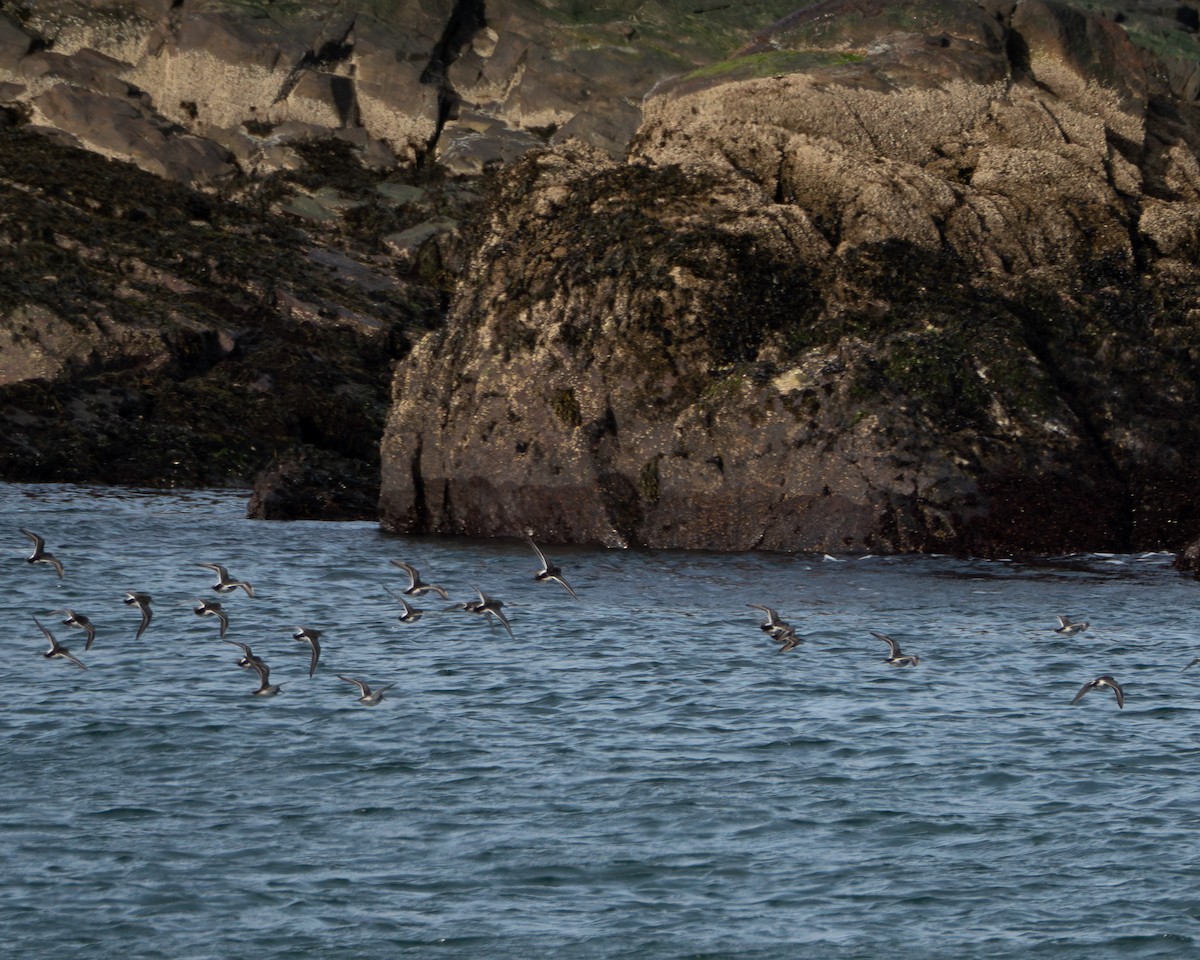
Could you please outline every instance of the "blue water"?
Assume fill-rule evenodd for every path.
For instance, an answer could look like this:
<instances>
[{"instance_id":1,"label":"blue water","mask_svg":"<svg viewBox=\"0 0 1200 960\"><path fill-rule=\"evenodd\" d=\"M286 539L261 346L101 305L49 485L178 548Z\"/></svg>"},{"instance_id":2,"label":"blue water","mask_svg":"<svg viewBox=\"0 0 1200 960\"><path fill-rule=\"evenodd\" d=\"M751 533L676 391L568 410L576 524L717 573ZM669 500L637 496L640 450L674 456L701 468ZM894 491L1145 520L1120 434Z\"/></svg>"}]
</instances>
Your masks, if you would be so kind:
<instances>
[{"instance_id":1,"label":"blue water","mask_svg":"<svg viewBox=\"0 0 1200 960\"><path fill-rule=\"evenodd\" d=\"M11 957L270 958L447 957L713 958L1190 957L1200 934L1200 667L1180 672L1200 650L1200 585L1171 570L1169 556L1083 556L1036 564L924 558L824 558L547 548L581 596L531 580L538 564L526 543L388 537L371 524L251 523L238 494L0 485L6 590L0 599L0 940ZM505 601L516 638L434 598L420 623L404 625L384 588L407 585L389 559L407 559L464 601L475 584ZM250 643L284 693L262 699L213 619L192 614L191 597L216 598L201 562L219 562L254 584L257 596L226 595L231 638ZM795 652L776 654L750 601L775 606L807 640ZM67 571L29 565L22 526L40 532ZM120 599L131 588L152 593L156 618L141 642L133 639L140 617ZM393 686L379 707L362 707L338 672ZM35 615L89 667L45 660ZM289 635L300 624L324 631L322 667L309 680L307 648ZM1083 681L1107 672L1124 684L1125 710L1104 690L1070 703ZM94 649L50 611L68 606L91 617L99 631ZM871 629L892 633L921 665L894 669ZM1093 622L1082 636L1054 634L1058 612Z\"/></svg>"}]
</instances>

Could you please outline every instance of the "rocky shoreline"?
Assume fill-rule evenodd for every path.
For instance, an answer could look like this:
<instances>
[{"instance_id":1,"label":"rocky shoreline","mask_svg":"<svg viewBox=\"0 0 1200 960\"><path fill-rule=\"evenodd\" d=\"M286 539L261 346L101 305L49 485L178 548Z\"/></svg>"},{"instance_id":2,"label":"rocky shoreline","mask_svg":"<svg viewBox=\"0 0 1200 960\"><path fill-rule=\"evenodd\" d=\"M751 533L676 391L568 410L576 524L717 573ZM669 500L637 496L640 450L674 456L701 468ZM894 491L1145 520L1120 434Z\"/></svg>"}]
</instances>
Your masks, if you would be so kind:
<instances>
[{"instance_id":1,"label":"rocky shoreline","mask_svg":"<svg viewBox=\"0 0 1200 960\"><path fill-rule=\"evenodd\" d=\"M641 22L599 7L584 24L553 21L536 3L401 3L358 13L323 3L294 9L141 2L0 11L0 234L9 260L0 275L0 475L7 479L254 486L253 516L370 517L394 531L718 550L934 551L994 554L1181 548L1199 534L1200 386L1200 80L1195 9L1189 5L827 0Z\"/></svg>"}]
</instances>

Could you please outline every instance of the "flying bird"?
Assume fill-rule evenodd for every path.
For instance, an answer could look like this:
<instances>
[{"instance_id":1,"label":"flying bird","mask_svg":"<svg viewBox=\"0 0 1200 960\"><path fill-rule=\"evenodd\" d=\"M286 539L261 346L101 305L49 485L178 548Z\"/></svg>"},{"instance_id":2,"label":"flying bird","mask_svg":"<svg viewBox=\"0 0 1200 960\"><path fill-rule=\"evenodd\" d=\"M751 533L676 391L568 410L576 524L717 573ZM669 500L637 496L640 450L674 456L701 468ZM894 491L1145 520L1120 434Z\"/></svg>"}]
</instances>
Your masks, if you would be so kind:
<instances>
[{"instance_id":1,"label":"flying bird","mask_svg":"<svg viewBox=\"0 0 1200 960\"><path fill-rule=\"evenodd\" d=\"M130 591L126 593L123 602L128 605L136 605L141 613L141 622L134 639L140 639L152 620L151 604L153 600L148 593Z\"/></svg>"},{"instance_id":2,"label":"flying bird","mask_svg":"<svg viewBox=\"0 0 1200 960\"><path fill-rule=\"evenodd\" d=\"M903 654L897 641L885 634L872 631L872 636L887 643L890 649L890 655L883 661L895 666L916 666L919 662L918 655Z\"/></svg>"},{"instance_id":3,"label":"flying bird","mask_svg":"<svg viewBox=\"0 0 1200 960\"><path fill-rule=\"evenodd\" d=\"M777 652L782 653L787 652L795 648L801 641L794 629L790 625L774 635L772 639L781 644Z\"/></svg>"},{"instance_id":4,"label":"flying bird","mask_svg":"<svg viewBox=\"0 0 1200 960\"><path fill-rule=\"evenodd\" d=\"M220 626L219 633L220 638L224 638L228 628L228 616L220 602L215 600L211 601L196 598L192 601L194 613L198 616L217 616Z\"/></svg>"},{"instance_id":5,"label":"flying bird","mask_svg":"<svg viewBox=\"0 0 1200 960\"><path fill-rule=\"evenodd\" d=\"M574 599L578 600L576 593L565 579L559 566L550 563L532 538L528 538L528 542L538 557L542 567L534 576L535 580L541 582L555 581L560 583Z\"/></svg>"},{"instance_id":6,"label":"flying bird","mask_svg":"<svg viewBox=\"0 0 1200 960\"><path fill-rule=\"evenodd\" d=\"M260 659L255 659L250 665L257 673L260 679L260 686L252 692L254 696L273 696L279 693L282 689L280 685L269 683L269 668L267 664Z\"/></svg>"},{"instance_id":7,"label":"flying bird","mask_svg":"<svg viewBox=\"0 0 1200 960\"><path fill-rule=\"evenodd\" d=\"M63 624L81 629L86 632L86 641L85 650L91 650L95 637L95 627L87 616L67 608L51 612L55 615L62 614L66 617L62 620Z\"/></svg>"},{"instance_id":8,"label":"flying bird","mask_svg":"<svg viewBox=\"0 0 1200 960\"><path fill-rule=\"evenodd\" d=\"M44 563L52 566L56 571L59 578L63 577L64 571L63 564L52 554L45 550L45 541L41 536L25 528L19 528L20 532L32 541L33 545L32 553L25 560L31 564Z\"/></svg>"},{"instance_id":9,"label":"flying bird","mask_svg":"<svg viewBox=\"0 0 1200 960\"><path fill-rule=\"evenodd\" d=\"M1124 693L1119 683L1111 675L1103 675L1087 682L1082 686L1072 701L1072 705L1077 704L1089 691L1107 688L1114 692L1118 708L1123 709L1124 703Z\"/></svg>"},{"instance_id":10,"label":"flying bird","mask_svg":"<svg viewBox=\"0 0 1200 960\"><path fill-rule=\"evenodd\" d=\"M34 620L50 644L50 648L42 654L46 659L64 659L83 669L88 669L78 658L71 654L68 648L60 644L48 628L47 628L34 616Z\"/></svg>"},{"instance_id":11,"label":"flying bird","mask_svg":"<svg viewBox=\"0 0 1200 960\"><path fill-rule=\"evenodd\" d=\"M342 675L338 675L339 679L358 686L360 694L357 702L370 706L377 705L383 698L384 691L395 685L391 683L372 689L365 681Z\"/></svg>"},{"instance_id":12,"label":"flying bird","mask_svg":"<svg viewBox=\"0 0 1200 960\"><path fill-rule=\"evenodd\" d=\"M424 612L423 610L413 607L405 597L396 593L385 586L385 590L404 607L404 612L398 616L398 620L403 623L415 623L420 619Z\"/></svg>"},{"instance_id":13,"label":"flying bird","mask_svg":"<svg viewBox=\"0 0 1200 960\"><path fill-rule=\"evenodd\" d=\"M1081 632L1087 630L1090 624L1086 621L1079 622L1073 621L1065 615L1057 615L1060 625L1054 629L1056 633L1069 635Z\"/></svg>"},{"instance_id":14,"label":"flying bird","mask_svg":"<svg viewBox=\"0 0 1200 960\"><path fill-rule=\"evenodd\" d=\"M292 635L293 639L299 642L306 642L310 645L311 653L310 672L308 676L312 677L315 673L321 653L321 647L319 642L322 632L316 629L297 627Z\"/></svg>"},{"instance_id":15,"label":"flying bird","mask_svg":"<svg viewBox=\"0 0 1200 960\"><path fill-rule=\"evenodd\" d=\"M781 619L774 609L766 606L749 602L746 606L763 611L766 617L760 628L774 640L790 631L794 636L794 628L787 622Z\"/></svg>"},{"instance_id":16,"label":"flying bird","mask_svg":"<svg viewBox=\"0 0 1200 960\"><path fill-rule=\"evenodd\" d=\"M504 602L485 594L479 587L475 586L480 599L476 601L468 601L462 604L462 609L474 614L490 616L503 625L511 638L515 639L509 622L502 610Z\"/></svg>"},{"instance_id":17,"label":"flying bird","mask_svg":"<svg viewBox=\"0 0 1200 960\"><path fill-rule=\"evenodd\" d=\"M427 583L422 580L417 568L403 561L394 559L390 562L407 573L410 579L410 585L402 592L408 596L420 596L432 591L444 600L449 600L447 591L441 586Z\"/></svg>"},{"instance_id":18,"label":"flying bird","mask_svg":"<svg viewBox=\"0 0 1200 960\"><path fill-rule=\"evenodd\" d=\"M199 563L198 566L214 571L217 575L218 579L216 583L212 585L212 589L221 593L232 592L240 587L250 598L255 596L252 585L246 581L232 578L223 565L214 563Z\"/></svg>"},{"instance_id":19,"label":"flying bird","mask_svg":"<svg viewBox=\"0 0 1200 960\"><path fill-rule=\"evenodd\" d=\"M236 661L237 665L245 670L256 666L254 665L265 663L262 659L253 653L249 645L239 641L225 639L224 642L236 645L243 651L243 657Z\"/></svg>"}]
</instances>

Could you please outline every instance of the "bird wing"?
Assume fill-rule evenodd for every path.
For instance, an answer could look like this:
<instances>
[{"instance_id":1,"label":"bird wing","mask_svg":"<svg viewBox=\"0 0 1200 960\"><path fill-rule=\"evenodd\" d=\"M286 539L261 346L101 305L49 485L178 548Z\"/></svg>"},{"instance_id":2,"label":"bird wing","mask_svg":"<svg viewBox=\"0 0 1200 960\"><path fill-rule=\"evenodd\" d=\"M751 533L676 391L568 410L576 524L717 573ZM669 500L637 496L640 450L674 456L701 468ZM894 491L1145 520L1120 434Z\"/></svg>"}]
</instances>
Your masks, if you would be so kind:
<instances>
[{"instance_id":1,"label":"bird wing","mask_svg":"<svg viewBox=\"0 0 1200 960\"><path fill-rule=\"evenodd\" d=\"M65 648L59 647L57 654L59 657L67 660L82 669L87 669L86 665Z\"/></svg>"},{"instance_id":2,"label":"bird wing","mask_svg":"<svg viewBox=\"0 0 1200 960\"><path fill-rule=\"evenodd\" d=\"M370 688L364 681L354 678L341 675L337 675L339 679L354 684L359 688L361 696L366 697L370 696L371 692Z\"/></svg>"},{"instance_id":3,"label":"bird wing","mask_svg":"<svg viewBox=\"0 0 1200 960\"><path fill-rule=\"evenodd\" d=\"M1095 681L1087 681L1080 689L1072 701L1072 705L1077 704L1085 695L1088 692L1095 688Z\"/></svg>"},{"instance_id":4,"label":"bird wing","mask_svg":"<svg viewBox=\"0 0 1200 960\"><path fill-rule=\"evenodd\" d=\"M515 638L509 622L507 618L500 610L489 607L486 612L493 616L504 626L510 637L515 640Z\"/></svg>"},{"instance_id":5,"label":"bird wing","mask_svg":"<svg viewBox=\"0 0 1200 960\"><path fill-rule=\"evenodd\" d=\"M415 567L405 561L392 559L391 563L406 572L410 579L410 584L409 589L414 588L419 581L419 572Z\"/></svg>"},{"instance_id":6,"label":"bird wing","mask_svg":"<svg viewBox=\"0 0 1200 960\"><path fill-rule=\"evenodd\" d=\"M885 642L889 645L891 652L893 658L901 656L901 651L899 645L894 639L887 635L879 632L871 631L872 636Z\"/></svg>"},{"instance_id":7,"label":"bird wing","mask_svg":"<svg viewBox=\"0 0 1200 960\"><path fill-rule=\"evenodd\" d=\"M138 630L134 639L140 639L143 634L152 621L152 615L148 600L145 601L138 599L137 604L141 612L142 619Z\"/></svg>"},{"instance_id":8,"label":"bird wing","mask_svg":"<svg viewBox=\"0 0 1200 960\"><path fill-rule=\"evenodd\" d=\"M532 538L528 538L528 542L537 555L544 569L548 569L548 564L544 555Z\"/></svg>"},{"instance_id":9,"label":"bird wing","mask_svg":"<svg viewBox=\"0 0 1200 960\"><path fill-rule=\"evenodd\" d=\"M33 545L33 553L30 558L32 560L39 558L44 548L45 541L41 536L25 528L19 528L20 532L32 541Z\"/></svg>"}]
</instances>

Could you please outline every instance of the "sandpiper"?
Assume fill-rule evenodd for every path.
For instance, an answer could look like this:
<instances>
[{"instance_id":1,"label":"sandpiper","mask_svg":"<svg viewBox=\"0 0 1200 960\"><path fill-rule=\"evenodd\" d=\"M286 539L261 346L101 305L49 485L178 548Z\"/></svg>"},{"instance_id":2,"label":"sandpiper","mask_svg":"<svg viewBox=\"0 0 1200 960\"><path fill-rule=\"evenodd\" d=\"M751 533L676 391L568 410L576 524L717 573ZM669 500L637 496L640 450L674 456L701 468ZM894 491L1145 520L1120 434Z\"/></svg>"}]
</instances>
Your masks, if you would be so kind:
<instances>
[{"instance_id":1,"label":"sandpiper","mask_svg":"<svg viewBox=\"0 0 1200 960\"><path fill-rule=\"evenodd\" d=\"M383 588L404 607L404 611L397 619L403 623L415 623L420 619L424 612L423 610L413 607L405 597L396 593L386 586Z\"/></svg>"},{"instance_id":2,"label":"sandpiper","mask_svg":"<svg viewBox=\"0 0 1200 960\"><path fill-rule=\"evenodd\" d=\"M576 593L564 578L560 567L549 562L534 540L530 537L528 542L538 557L542 567L534 576L535 580L541 582L555 581L560 583L574 599L578 600Z\"/></svg>"},{"instance_id":3,"label":"sandpiper","mask_svg":"<svg viewBox=\"0 0 1200 960\"><path fill-rule=\"evenodd\" d=\"M226 639L225 642L237 645L243 652L243 657L236 661L237 665L245 670L256 666L254 665L264 663L261 658L254 654L249 645L239 641Z\"/></svg>"},{"instance_id":4,"label":"sandpiper","mask_svg":"<svg viewBox=\"0 0 1200 960\"><path fill-rule=\"evenodd\" d=\"M319 639L322 635L321 631L314 629L302 627L296 627L292 635L293 639L299 642L307 642L311 647L310 678L315 674L321 652Z\"/></svg>"},{"instance_id":5,"label":"sandpiper","mask_svg":"<svg viewBox=\"0 0 1200 960\"><path fill-rule=\"evenodd\" d=\"M256 659L251 664L252 668L256 671L260 679L260 686L252 692L254 696L273 696L277 694L281 691L281 686L277 684L271 684L269 681L269 668L267 664L260 659Z\"/></svg>"},{"instance_id":6,"label":"sandpiper","mask_svg":"<svg viewBox=\"0 0 1200 960\"><path fill-rule=\"evenodd\" d=\"M225 638L228 626L228 616L219 601L211 601L194 598L191 602L194 613L198 616L214 616L218 618L220 626L219 633L220 638Z\"/></svg>"},{"instance_id":7,"label":"sandpiper","mask_svg":"<svg viewBox=\"0 0 1200 960\"><path fill-rule=\"evenodd\" d=\"M50 565L56 570L58 577L62 578L64 573L63 564L52 554L45 550L45 541L41 536L25 528L19 528L20 532L33 542L33 551L25 560L31 564L44 563Z\"/></svg>"},{"instance_id":8,"label":"sandpiper","mask_svg":"<svg viewBox=\"0 0 1200 960\"><path fill-rule=\"evenodd\" d=\"M789 631L794 635L794 628L787 622L781 619L775 609L755 603L747 603L748 607L759 609L765 613L766 619L759 627L774 640Z\"/></svg>"},{"instance_id":9,"label":"sandpiper","mask_svg":"<svg viewBox=\"0 0 1200 960\"><path fill-rule=\"evenodd\" d=\"M338 675L338 679L357 685L360 691L360 696L357 702L370 706L377 705L383 698L384 691L395 685L391 683L372 689L365 681L342 675Z\"/></svg>"},{"instance_id":10,"label":"sandpiper","mask_svg":"<svg viewBox=\"0 0 1200 960\"><path fill-rule=\"evenodd\" d=\"M69 608L52 611L53 615L64 614L63 624L81 629L86 632L86 641L85 650L90 650L95 638L95 627L87 616L78 613Z\"/></svg>"},{"instance_id":11,"label":"sandpiper","mask_svg":"<svg viewBox=\"0 0 1200 960\"><path fill-rule=\"evenodd\" d=\"M1089 622L1085 621L1079 622L1073 621L1065 615L1057 615L1060 625L1054 629L1056 633L1066 634L1068 635L1078 633L1087 630L1089 626Z\"/></svg>"},{"instance_id":12,"label":"sandpiper","mask_svg":"<svg viewBox=\"0 0 1200 960\"><path fill-rule=\"evenodd\" d=\"M442 586L426 583L421 580L419 572L416 567L403 561L394 559L389 562L406 572L410 579L410 586L402 592L409 596L421 596L428 592L433 592L445 600L449 599L447 591Z\"/></svg>"},{"instance_id":13,"label":"sandpiper","mask_svg":"<svg viewBox=\"0 0 1200 960\"><path fill-rule=\"evenodd\" d=\"M141 613L141 622L134 639L140 639L152 620L152 614L150 606L152 599L148 593L131 591L126 593L123 602L128 605L136 605Z\"/></svg>"},{"instance_id":14,"label":"sandpiper","mask_svg":"<svg viewBox=\"0 0 1200 960\"><path fill-rule=\"evenodd\" d=\"M898 643L891 637L885 634L872 631L872 636L887 643L890 649L890 655L883 661L895 666L916 666L919 662L918 655L903 654Z\"/></svg>"},{"instance_id":15,"label":"sandpiper","mask_svg":"<svg viewBox=\"0 0 1200 960\"><path fill-rule=\"evenodd\" d=\"M462 604L462 608L468 612L479 615L486 615L494 618L503 625L511 638L515 639L509 621L502 611L503 601L486 595L476 584L475 588L479 596L479 601L468 601Z\"/></svg>"},{"instance_id":16,"label":"sandpiper","mask_svg":"<svg viewBox=\"0 0 1200 960\"><path fill-rule=\"evenodd\" d=\"M50 644L50 648L42 654L47 659L57 658L66 660L83 669L88 669L80 660L70 653L69 649L59 643L49 629L48 629L34 616L34 620Z\"/></svg>"},{"instance_id":17,"label":"sandpiper","mask_svg":"<svg viewBox=\"0 0 1200 960\"><path fill-rule=\"evenodd\" d=\"M1072 705L1077 704L1090 690L1108 688L1113 690L1119 708L1123 710L1124 702L1124 695L1121 686L1111 675L1103 675L1087 682L1082 686L1072 701Z\"/></svg>"},{"instance_id":18,"label":"sandpiper","mask_svg":"<svg viewBox=\"0 0 1200 960\"><path fill-rule=\"evenodd\" d=\"M231 592L239 588L243 589L250 598L255 596L253 588L249 582L232 578L223 565L214 563L199 563L198 566L214 571L218 578L217 583L212 585L212 589L222 593Z\"/></svg>"},{"instance_id":19,"label":"sandpiper","mask_svg":"<svg viewBox=\"0 0 1200 960\"><path fill-rule=\"evenodd\" d=\"M781 630L771 638L781 644L777 652L782 653L787 652L795 648L801 641L793 628L789 624L786 628Z\"/></svg>"}]
</instances>

